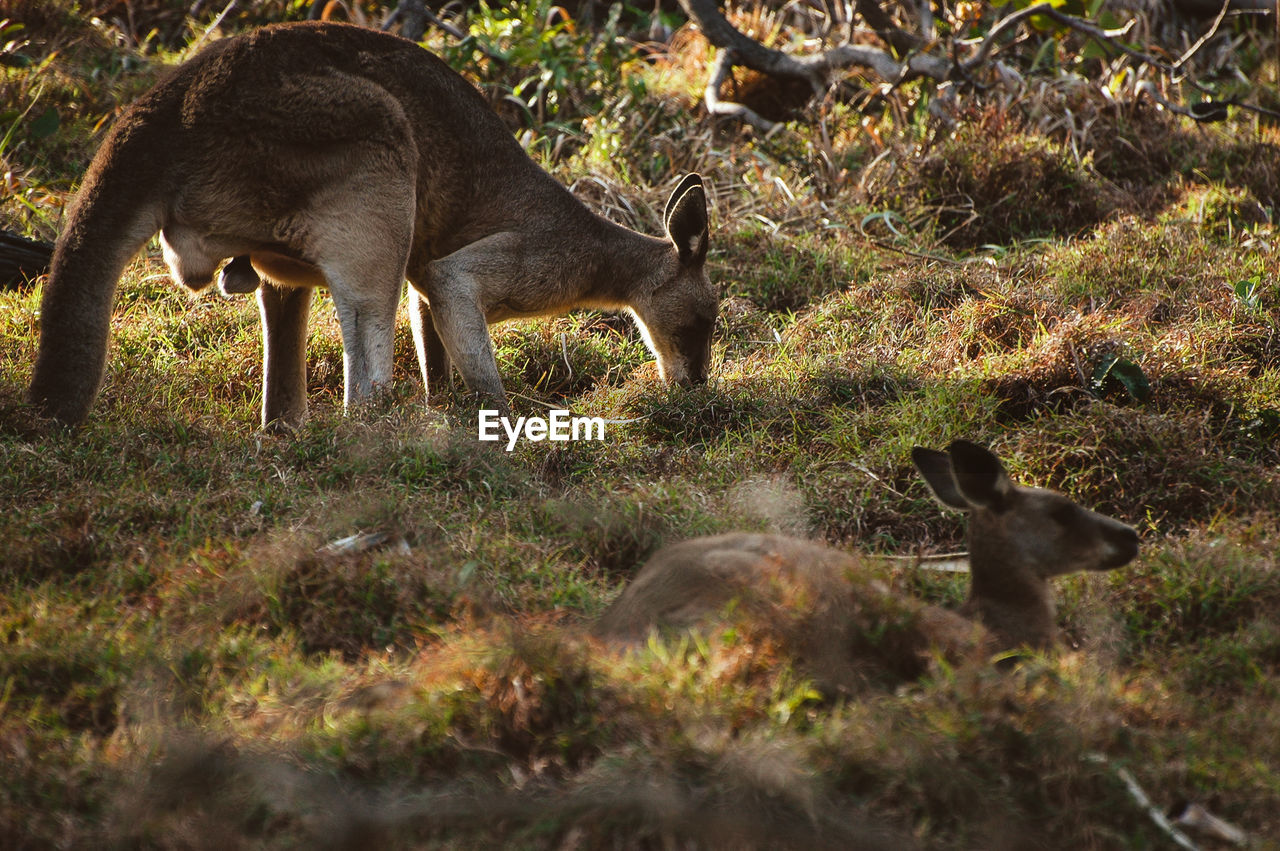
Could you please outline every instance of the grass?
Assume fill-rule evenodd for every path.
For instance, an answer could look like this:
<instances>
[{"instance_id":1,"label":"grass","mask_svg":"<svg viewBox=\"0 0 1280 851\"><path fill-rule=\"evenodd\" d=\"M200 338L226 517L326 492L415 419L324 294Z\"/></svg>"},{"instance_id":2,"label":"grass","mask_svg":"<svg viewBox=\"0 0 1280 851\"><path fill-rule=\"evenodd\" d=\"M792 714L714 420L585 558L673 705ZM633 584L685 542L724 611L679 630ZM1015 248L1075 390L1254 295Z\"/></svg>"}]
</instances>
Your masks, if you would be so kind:
<instances>
[{"instance_id":1,"label":"grass","mask_svg":"<svg viewBox=\"0 0 1280 851\"><path fill-rule=\"evenodd\" d=\"M463 392L427 408L403 321L389 401L342 417L341 343L326 296L318 299L308 353L311 420L290 436L260 432L259 340L253 300L187 296L170 285L153 245L121 281L105 388L83 429L52 431L22 402L37 342L38 284L0 297L0 833L17 847L689 847L1160 848L1168 840L1128 795L1116 769L1131 771L1158 807L1199 802L1271 848L1280 832L1280 736L1272 709L1280 686L1280 585L1276 534L1280 493L1280 288L1276 280L1275 131L1239 120L1220 132L1083 102L1109 122L1083 148L1014 114L972 113L952 137L884 120L878 133L899 152L870 169L857 113L828 115L846 176L834 182L816 130L797 123L775 139L703 125L689 68L591 46L599 78L554 77L518 115L540 160L598 209L652 233L674 173L702 169L714 200L711 272L725 292L710 384L693 390L663 388L631 322L589 313L493 328L500 369L518 412L552 404L613 419L603 443L481 445ZM586 637L590 622L661 543L729 529L778 530L873 555L962 550L962 521L937 509L910 467L909 449L961 437L994 445L1018 480L1053 487L1139 527L1144 551L1128 569L1058 582L1062 632L1081 649L1004 668L939 666L910 684L841 701L822 693L776 646L748 629L711 629L626 653ZM108 116L203 30L172 21L142 50L39 3L16 9L34 63L4 70L5 102L57 104L60 126L43 140L16 132L0 155L23 189L0 206L6 226L48 238ZM876 568L898 590L951 606L964 598L964 579L893 560ZM559 31L564 44L509 46L532 66L579 43L573 30ZM908 241L860 225L886 209L910 224ZM325 545L357 533L385 533L386 545L344 554ZM602 151L606 130L653 140ZM482 79L498 93L519 84L486 65ZM603 103L588 134L573 109ZM1117 164L1122 149L1144 166L1126 171Z\"/></svg>"}]
</instances>

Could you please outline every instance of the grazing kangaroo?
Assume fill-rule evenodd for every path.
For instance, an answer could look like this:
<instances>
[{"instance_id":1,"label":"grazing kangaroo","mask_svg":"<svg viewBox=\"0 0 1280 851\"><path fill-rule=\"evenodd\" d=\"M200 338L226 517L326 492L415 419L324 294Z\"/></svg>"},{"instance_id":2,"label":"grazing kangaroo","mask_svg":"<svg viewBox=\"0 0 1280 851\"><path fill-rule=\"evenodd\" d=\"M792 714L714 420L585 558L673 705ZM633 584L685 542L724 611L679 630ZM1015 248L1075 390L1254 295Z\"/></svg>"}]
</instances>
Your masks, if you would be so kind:
<instances>
[{"instance_id":1,"label":"grazing kangaroo","mask_svg":"<svg viewBox=\"0 0 1280 851\"><path fill-rule=\"evenodd\" d=\"M410 312L419 362L429 391L455 363L471 391L508 410L486 325L503 319L559 313L578 306L632 312L665 380L682 383L705 381L718 299L704 272L709 237L705 190L698 175L685 176L671 196L664 215L666 239L641 235L594 214L531 160L474 87L433 55L403 38L343 24L299 23L268 27L210 45L133 104L115 124L83 179L55 251L42 305L40 344L29 395L42 412L70 425L85 419L102 383L115 287L125 265L158 230L172 277L193 290L205 288L226 259L219 284L229 292L257 291L264 334L263 425L300 423L306 412L305 346L312 288L328 286L342 327L346 406L366 398L390 378L394 319L405 278L410 282Z\"/></svg>"},{"instance_id":2,"label":"grazing kangaroo","mask_svg":"<svg viewBox=\"0 0 1280 851\"><path fill-rule=\"evenodd\" d=\"M691 540L662 549L647 563L595 626L597 635L636 640L655 626L688 627L716 616L735 604L798 653L813 674L847 691L878 677L912 677L923 671L923 655L933 647L952 658L1022 646L1048 649L1058 635L1049 577L1079 570L1102 571L1125 565L1138 554L1138 535L1132 527L1081 507L1056 492L1014 484L995 455L970 441L956 441L944 452L917 447L913 451L914 464L943 505L969 512L970 596L958 614L890 593L857 558L818 544L777 535L733 533Z\"/></svg>"}]
</instances>

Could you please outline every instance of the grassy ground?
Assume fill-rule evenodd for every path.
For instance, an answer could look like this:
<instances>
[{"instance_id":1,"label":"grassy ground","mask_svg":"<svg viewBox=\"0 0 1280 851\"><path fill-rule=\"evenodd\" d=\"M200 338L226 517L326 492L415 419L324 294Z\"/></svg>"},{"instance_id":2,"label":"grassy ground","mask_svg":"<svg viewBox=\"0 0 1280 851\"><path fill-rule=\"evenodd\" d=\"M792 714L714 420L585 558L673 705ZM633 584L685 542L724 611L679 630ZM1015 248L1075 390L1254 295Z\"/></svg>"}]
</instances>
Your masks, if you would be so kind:
<instances>
[{"instance_id":1,"label":"grassy ground","mask_svg":"<svg viewBox=\"0 0 1280 851\"><path fill-rule=\"evenodd\" d=\"M259 333L252 299L190 296L172 287L154 249L121 282L105 389L84 429L52 432L22 403L36 345L40 285L0 294L0 831L16 847L693 847L1160 848L1170 843L1125 789L1127 770L1161 810L1198 802L1273 848L1280 833L1280 514L1279 137L1241 115L1222 129L1193 128L1146 108L1075 102L1095 118L1085 147L1010 110L970 109L953 134L884 117L875 132L839 106L768 139L705 123L694 108L706 57L691 36L682 62L639 62L631 51L563 32L558 43L516 44L529 67L580 66L511 118L536 156L596 209L651 233L674 175L697 168L709 179L714 210L711 272L725 292L711 383L696 390L666 390L629 322L592 314L494 328L501 373L523 414L550 403L617 420L602 443L481 445L463 394L427 409L403 323L391 403L341 417L341 346L327 299L320 299L309 348L312 419L292 436L259 431ZM661 542L733 528L783 530L867 553L945 552L963 548L961 519L938 509L909 469L911 445L941 446L959 436L992 444L1018 479L1054 487L1139 527L1144 551L1128 569L1059 583L1063 630L1081 650L1007 669L941 669L908 687L839 702L819 693L772 648L732 632L659 642L630 655L588 640L583 629ZM142 51L57 4L15 4L29 63L3 71L7 225L48 239L106 121L204 30L169 27ZM895 561L881 568L901 590L951 605L963 598L963 580ZM510 77L452 46L451 58L499 96ZM322 547L357 532L388 532L390 545L339 555Z\"/></svg>"}]
</instances>

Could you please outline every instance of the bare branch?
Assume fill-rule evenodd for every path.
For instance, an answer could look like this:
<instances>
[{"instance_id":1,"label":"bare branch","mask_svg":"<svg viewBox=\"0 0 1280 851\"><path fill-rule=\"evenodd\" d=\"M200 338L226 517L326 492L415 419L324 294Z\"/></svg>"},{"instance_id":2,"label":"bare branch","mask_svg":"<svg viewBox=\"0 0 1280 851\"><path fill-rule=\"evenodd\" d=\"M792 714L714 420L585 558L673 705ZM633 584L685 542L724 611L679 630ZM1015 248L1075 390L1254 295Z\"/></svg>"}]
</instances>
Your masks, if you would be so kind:
<instances>
[{"instance_id":1,"label":"bare branch","mask_svg":"<svg viewBox=\"0 0 1280 851\"><path fill-rule=\"evenodd\" d=\"M1133 58L1171 74L1176 72L1173 67L1155 57L1129 47L1118 40L1128 29L1105 30L1081 19L1060 12L1048 3L1041 3L1011 13L994 26L984 39L973 57L963 63L963 68L967 72L986 62L999 37L1004 31L1033 16L1041 15L1071 29L1086 35Z\"/></svg>"},{"instance_id":2,"label":"bare branch","mask_svg":"<svg viewBox=\"0 0 1280 851\"><path fill-rule=\"evenodd\" d=\"M932 6L930 0L918 0L917 9L920 20L920 24L921 34L926 42L932 42L936 37L936 27L934 22Z\"/></svg>"},{"instance_id":3,"label":"bare branch","mask_svg":"<svg viewBox=\"0 0 1280 851\"><path fill-rule=\"evenodd\" d=\"M681 6L688 16L697 22L708 42L724 51L731 51L733 63L772 75L803 79L813 85L816 94L824 88L825 81L815 76L813 70L802 65L798 60L786 53L768 48L747 36L730 24L719 9L716 0L679 0Z\"/></svg>"},{"instance_id":4,"label":"bare branch","mask_svg":"<svg viewBox=\"0 0 1280 851\"><path fill-rule=\"evenodd\" d=\"M949 75L952 66L949 60L922 52L912 53L901 63L885 51L865 45L843 44L818 55L799 58L798 62L803 66L811 67L825 78L833 72L853 67L862 67L873 71L886 82L895 82L921 76L944 81Z\"/></svg>"},{"instance_id":5,"label":"bare branch","mask_svg":"<svg viewBox=\"0 0 1280 851\"><path fill-rule=\"evenodd\" d=\"M1217 33L1225 17L1231 6L1231 0L1223 0L1222 6L1212 24L1205 34L1194 43L1174 64L1174 68L1181 68Z\"/></svg>"},{"instance_id":6,"label":"bare branch","mask_svg":"<svg viewBox=\"0 0 1280 851\"><path fill-rule=\"evenodd\" d=\"M925 41L915 34L904 31L895 24L891 16L884 11L877 0L855 0L855 9L870 28L900 55L919 49L924 45Z\"/></svg>"},{"instance_id":7,"label":"bare branch","mask_svg":"<svg viewBox=\"0 0 1280 851\"><path fill-rule=\"evenodd\" d=\"M768 75L806 81L817 95L825 90L832 76L849 68L863 68L891 85L922 76L940 82L955 78L982 88L971 72L987 64L1003 37L1033 16L1045 17L1135 61L1177 78L1193 55L1217 32L1228 7L1238 0L1217 0L1223 3L1210 29L1174 65L1123 43L1130 27L1108 30L1086 20L1066 14L1045 2L1016 11L998 20L967 59L960 59L958 41L950 41L951 57L942 57L921 49L926 41L897 27L876 0L854 0L858 14L904 57L900 60L886 50L869 45L845 43L814 55L796 56L764 46L735 28L718 8L718 0L678 0L688 16L699 25L706 39L719 50L704 96L708 109L713 115L737 117L767 132L777 126L745 105L720 100L719 91L734 66L743 66ZM1199 121L1223 120L1230 105L1262 112L1259 108L1233 101L1211 100L1190 108L1179 107L1163 99L1150 85L1138 92L1154 98L1166 108ZM1204 86L1192 78L1188 84L1207 92Z\"/></svg>"},{"instance_id":8,"label":"bare branch","mask_svg":"<svg viewBox=\"0 0 1280 851\"><path fill-rule=\"evenodd\" d=\"M708 41L715 46L732 52L731 62L767 74L806 80L817 94L825 90L828 78L833 72L853 67L865 67L884 80L894 82L913 76L923 76L944 80L951 67L948 60L923 53L914 53L901 63L885 50L865 45L844 44L815 55L798 57L766 47L740 32L721 13L715 0L680 0L681 7L699 25Z\"/></svg>"},{"instance_id":9,"label":"bare branch","mask_svg":"<svg viewBox=\"0 0 1280 851\"><path fill-rule=\"evenodd\" d=\"M774 131L779 125L761 116L756 112L743 104L720 100L719 92L733 67L732 50L719 48L712 68L712 72L704 91L704 100L709 113L718 117L738 118L767 133Z\"/></svg>"}]
</instances>

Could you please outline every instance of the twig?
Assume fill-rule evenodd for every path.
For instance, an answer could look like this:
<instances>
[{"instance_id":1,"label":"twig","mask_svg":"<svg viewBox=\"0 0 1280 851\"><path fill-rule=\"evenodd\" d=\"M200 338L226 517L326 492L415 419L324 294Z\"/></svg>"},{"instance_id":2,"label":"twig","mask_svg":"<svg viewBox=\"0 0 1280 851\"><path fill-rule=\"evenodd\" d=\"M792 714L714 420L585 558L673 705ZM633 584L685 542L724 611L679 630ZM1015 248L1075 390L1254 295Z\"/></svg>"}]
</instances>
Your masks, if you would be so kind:
<instances>
[{"instance_id":1,"label":"twig","mask_svg":"<svg viewBox=\"0 0 1280 851\"><path fill-rule=\"evenodd\" d=\"M905 495L900 492L866 466L856 462L847 462L852 468L862 473L894 495L905 499Z\"/></svg>"},{"instance_id":2,"label":"twig","mask_svg":"<svg viewBox=\"0 0 1280 851\"><path fill-rule=\"evenodd\" d=\"M872 30L901 55L911 50L920 49L924 43L920 37L899 28L894 22L891 16L882 9L877 0L854 0L854 8Z\"/></svg>"},{"instance_id":3,"label":"twig","mask_svg":"<svg viewBox=\"0 0 1280 851\"><path fill-rule=\"evenodd\" d=\"M1247 847L1250 843L1248 835L1238 827L1216 816L1201 805L1189 801L1179 814L1173 818L1173 823L1190 828L1207 836L1241 847Z\"/></svg>"},{"instance_id":4,"label":"twig","mask_svg":"<svg viewBox=\"0 0 1280 851\"><path fill-rule=\"evenodd\" d=\"M230 0L227 4L209 25L204 30L201 35L187 50L188 55L195 54L207 40L212 32L217 29L235 5L238 0Z\"/></svg>"},{"instance_id":5,"label":"twig","mask_svg":"<svg viewBox=\"0 0 1280 851\"><path fill-rule=\"evenodd\" d=\"M1193 56L1197 53L1206 42L1216 35L1231 5L1231 0L1223 0L1222 6L1208 31L1189 48L1173 65L1174 69L1179 69Z\"/></svg>"},{"instance_id":6,"label":"twig","mask_svg":"<svg viewBox=\"0 0 1280 851\"><path fill-rule=\"evenodd\" d=\"M1081 387L1088 390L1088 380L1085 374L1079 354L1073 341L1068 340L1068 348L1081 383Z\"/></svg>"},{"instance_id":7,"label":"twig","mask_svg":"<svg viewBox=\"0 0 1280 851\"><path fill-rule=\"evenodd\" d=\"M438 16L429 8L424 7L424 16L428 22L437 28L460 41L467 39L467 34L450 22L443 19ZM486 54L492 59L502 60L505 65L505 61L485 50Z\"/></svg>"},{"instance_id":8,"label":"twig","mask_svg":"<svg viewBox=\"0 0 1280 851\"><path fill-rule=\"evenodd\" d=\"M954 266L962 266L977 263L981 263L994 266L996 264L994 259L990 257L974 257L958 259L902 247L870 235L864 228L865 220L859 226L860 235L870 243L880 248L896 252L913 258L938 262Z\"/></svg>"},{"instance_id":9,"label":"twig","mask_svg":"<svg viewBox=\"0 0 1280 851\"><path fill-rule=\"evenodd\" d=\"M1178 828L1174 826L1160 809L1154 806L1144 791L1130 772L1124 768L1113 764L1102 753L1088 753L1085 757L1089 761L1110 767L1125 785L1131 797L1148 815L1155 824L1161 829L1180 847L1188 851L1199 851L1198 846Z\"/></svg>"},{"instance_id":10,"label":"twig","mask_svg":"<svg viewBox=\"0 0 1280 851\"><path fill-rule=\"evenodd\" d=\"M894 82L915 76L944 79L952 66L947 60L924 52L912 53L901 63L884 50L866 45L846 43L814 55L798 57L765 46L742 33L726 19L714 0L679 0L682 9L698 24L707 40L716 47L733 52L724 62L749 68L769 75L805 80L819 96L826 90L828 74L854 66L869 68L883 80Z\"/></svg>"},{"instance_id":11,"label":"twig","mask_svg":"<svg viewBox=\"0 0 1280 851\"><path fill-rule=\"evenodd\" d=\"M950 561L962 559L967 559L970 554L966 551L959 551L951 553L923 554L918 553L909 555L887 554L879 557L892 560L919 562Z\"/></svg>"},{"instance_id":12,"label":"twig","mask_svg":"<svg viewBox=\"0 0 1280 851\"><path fill-rule=\"evenodd\" d=\"M920 21L921 34L926 42L932 42L936 37L936 27L934 21L932 8L929 0L918 0L917 5L917 10Z\"/></svg>"},{"instance_id":13,"label":"twig","mask_svg":"<svg viewBox=\"0 0 1280 851\"><path fill-rule=\"evenodd\" d=\"M967 553L961 553L962 558L949 560L925 561L922 557L917 560L917 568L925 570L944 573L971 573L971 568Z\"/></svg>"},{"instance_id":14,"label":"twig","mask_svg":"<svg viewBox=\"0 0 1280 851\"><path fill-rule=\"evenodd\" d=\"M818 95L826 89L828 78L836 72L855 67L866 68L892 86L918 76L940 81L956 78L983 89L971 72L988 61L1000 38L1013 27L1034 16L1042 16L1120 53L1178 80L1185 65L1219 29L1231 3L1227 0L1207 33L1173 65L1120 41L1134 23L1110 31L1083 19L1063 13L1046 2L1009 13L992 27L969 58L960 61L957 41L950 42L951 57L945 58L920 50L908 50L901 62L888 52L870 45L845 43L814 55L796 56L767 47L739 31L724 16L715 0L678 0L682 8L700 28L706 40L719 49L703 97L712 115L738 118L768 133L778 126L745 105L721 100L718 94L733 67L741 66L769 75L806 81ZM1277 112L1238 101L1208 100L1189 108L1173 105L1152 89L1146 91L1172 112L1203 122L1225 120L1228 105L1280 118ZM903 30L888 29L874 11L875 2L858 2L863 18L887 41L894 44L905 43ZM1210 93L1208 87L1192 78L1185 82L1201 92ZM1280 15L1276 26L1280 33Z\"/></svg>"},{"instance_id":15,"label":"twig","mask_svg":"<svg viewBox=\"0 0 1280 851\"><path fill-rule=\"evenodd\" d=\"M994 46L996 37L1006 29L1032 16L1042 15L1062 25L1086 35L1131 57L1171 74L1176 74L1176 69L1153 56L1129 47L1116 39L1127 32L1128 27L1117 30L1105 30L1079 18L1060 12L1048 3L1041 3L1012 13L997 23L983 40L974 56L965 62L962 67L968 71L985 62Z\"/></svg>"},{"instance_id":16,"label":"twig","mask_svg":"<svg viewBox=\"0 0 1280 851\"><path fill-rule=\"evenodd\" d=\"M572 378L573 374L573 369L569 357L567 349L567 334L561 333L560 338L563 361L569 373L569 378Z\"/></svg>"},{"instance_id":17,"label":"twig","mask_svg":"<svg viewBox=\"0 0 1280 851\"><path fill-rule=\"evenodd\" d=\"M402 33L408 36L414 36L413 40L420 40L422 33L413 32L417 25L406 24L405 20L415 15L460 42L468 39L468 34L449 21L442 18L421 2L407 2L403 0L387 15L381 26L382 31L388 31L397 21L402 23ZM493 52L478 42L473 46L492 61L503 67L508 64L506 58Z\"/></svg>"},{"instance_id":18,"label":"twig","mask_svg":"<svg viewBox=\"0 0 1280 851\"><path fill-rule=\"evenodd\" d=\"M509 392L509 397L518 398L551 410L566 410L572 416L589 416L539 399L515 392ZM622 419L599 418L607 425L629 424L649 419L651 415L647 414L637 417Z\"/></svg>"}]
</instances>

